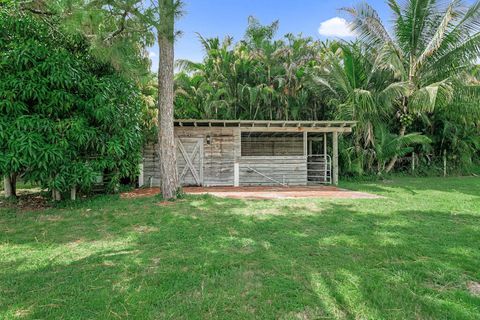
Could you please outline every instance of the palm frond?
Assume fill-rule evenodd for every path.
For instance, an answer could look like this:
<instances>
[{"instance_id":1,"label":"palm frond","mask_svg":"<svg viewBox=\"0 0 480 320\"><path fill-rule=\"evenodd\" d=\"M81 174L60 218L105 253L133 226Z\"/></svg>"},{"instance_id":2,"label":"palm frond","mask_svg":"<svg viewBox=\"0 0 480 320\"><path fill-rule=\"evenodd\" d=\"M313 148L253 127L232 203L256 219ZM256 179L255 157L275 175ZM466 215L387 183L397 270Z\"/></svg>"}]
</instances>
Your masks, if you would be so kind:
<instances>
[{"instance_id":1,"label":"palm frond","mask_svg":"<svg viewBox=\"0 0 480 320\"><path fill-rule=\"evenodd\" d=\"M376 10L366 3L361 3L356 6L348 8L342 8L341 10L350 16L352 25L352 30L358 34L358 38L363 42L373 47L377 47L386 43L394 43L383 24Z\"/></svg>"},{"instance_id":2,"label":"palm frond","mask_svg":"<svg viewBox=\"0 0 480 320\"><path fill-rule=\"evenodd\" d=\"M415 91L410 98L409 107L412 112L433 112L438 103L447 104L452 100L453 94L453 88L448 80L443 81L427 85Z\"/></svg>"},{"instance_id":3,"label":"palm frond","mask_svg":"<svg viewBox=\"0 0 480 320\"><path fill-rule=\"evenodd\" d=\"M202 63L198 63L185 59L179 59L175 61L175 67L177 68L181 71L190 72L194 72L199 71L203 69L203 65Z\"/></svg>"},{"instance_id":4,"label":"palm frond","mask_svg":"<svg viewBox=\"0 0 480 320\"><path fill-rule=\"evenodd\" d=\"M408 73L404 62L403 57L399 56L398 52L391 43L385 43L379 50L374 63L374 70L388 70L394 73L394 77L402 81L406 81L408 78Z\"/></svg>"},{"instance_id":5,"label":"palm frond","mask_svg":"<svg viewBox=\"0 0 480 320\"><path fill-rule=\"evenodd\" d=\"M414 73L424 64L426 59L427 59L435 53L435 51L439 49L445 37L446 32L449 27L449 25L453 18L453 8L455 1L448 7L443 18L434 35L422 53L419 57L414 63L412 67Z\"/></svg>"}]
</instances>

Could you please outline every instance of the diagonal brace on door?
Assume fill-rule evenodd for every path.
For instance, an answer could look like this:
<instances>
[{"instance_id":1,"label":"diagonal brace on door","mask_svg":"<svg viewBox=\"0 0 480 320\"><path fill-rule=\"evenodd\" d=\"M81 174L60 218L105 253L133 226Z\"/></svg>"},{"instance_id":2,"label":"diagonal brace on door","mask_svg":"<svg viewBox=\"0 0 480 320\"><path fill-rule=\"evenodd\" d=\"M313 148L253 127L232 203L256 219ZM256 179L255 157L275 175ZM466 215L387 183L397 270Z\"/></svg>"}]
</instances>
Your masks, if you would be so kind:
<instances>
[{"instance_id":1,"label":"diagonal brace on door","mask_svg":"<svg viewBox=\"0 0 480 320\"><path fill-rule=\"evenodd\" d=\"M189 169L197 184L201 185L201 180L196 169L195 168L192 162L192 158L194 161L199 150L200 141L196 144L190 156L188 154L185 149L185 148L180 139L177 138L177 144L180 151L184 159L185 159L186 165L183 170L180 176L180 179L184 177L184 176L187 172Z\"/></svg>"},{"instance_id":2,"label":"diagonal brace on door","mask_svg":"<svg viewBox=\"0 0 480 320\"><path fill-rule=\"evenodd\" d=\"M197 143L194 148L189 157L192 164L192 165L196 158L199 153L196 152L199 150L199 143ZM182 179L188 171L188 170L192 171L192 168L188 165L186 165L183 169L183 170L180 176L180 179ZM182 152L182 154L185 159L185 156ZM186 150L185 151L186 153ZM198 184L198 181L197 182Z\"/></svg>"}]
</instances>

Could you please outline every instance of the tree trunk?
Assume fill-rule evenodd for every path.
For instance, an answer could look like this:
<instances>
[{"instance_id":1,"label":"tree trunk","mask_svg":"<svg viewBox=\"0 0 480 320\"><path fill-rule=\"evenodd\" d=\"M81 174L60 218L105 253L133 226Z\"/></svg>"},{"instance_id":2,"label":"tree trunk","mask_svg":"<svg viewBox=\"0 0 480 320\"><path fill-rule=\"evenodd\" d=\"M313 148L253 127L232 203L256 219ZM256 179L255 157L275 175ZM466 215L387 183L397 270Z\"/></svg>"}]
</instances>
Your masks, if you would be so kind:
<instances>
[{"instance_id":1,"label":"tree trunk","mask_svg":"<svg viewBox=\"0 0 480 320\"><path fill-rule=\"evenodd\" d=\"M396 154L390 161L385 170L386 173L388 173L392 170L395 165L397 160L398 160L398 156ZM402 137L405 135L406 130L406 126L402 125L401 124L400 133L399 131L399 136Z\"/></svg>"},{"instance_id":2,"label":"tree trunk","mask_svg":"<svg viewBox=\"0 0 480 320\"><path fill-rule=\"evenodd\" d=\"M5 197L8 198L16 198L16 175L14 172L13 174L7 175L4 178L4 185Z\"/></svg>"},{"instance_id":3,"label":"tree trunk","mask_svg":"<svg viewBox=\"0 0 480 320\"><path fill-rule=\"evenodd\" d=\"M158 153L160 157L161 191L164 199L175 199L179 185L178 180L178 174L176 156L176 150L174 132L174 33L174 0L161 0L160 7L160 19L161 23L158 29L159 59L158 82L158 87L159 129L158 133L159 147Z\"/></svg>"},{"instance_id":4,"label":"tree trunk","mask_svg":"<svg viewBox=\"0 0 480 320\"><path fill-rule=\"evenodd\" d=\"M76 199L76 190L77 192L76 186L73 186L71 189L70 195L70 199L73 201L77 200Z\"/></svg>"},{"instance_id":5,"label":"tree trunk","mask_svg":"<svg viewBox=\"0 0 480 320\"><path fill-rule=\"evenodd\" d=\"M60 191L56 190L57 189L52 189L52 200L55 201L60 201L61 199L61 195Z\"/></svg>"}]
</instances>

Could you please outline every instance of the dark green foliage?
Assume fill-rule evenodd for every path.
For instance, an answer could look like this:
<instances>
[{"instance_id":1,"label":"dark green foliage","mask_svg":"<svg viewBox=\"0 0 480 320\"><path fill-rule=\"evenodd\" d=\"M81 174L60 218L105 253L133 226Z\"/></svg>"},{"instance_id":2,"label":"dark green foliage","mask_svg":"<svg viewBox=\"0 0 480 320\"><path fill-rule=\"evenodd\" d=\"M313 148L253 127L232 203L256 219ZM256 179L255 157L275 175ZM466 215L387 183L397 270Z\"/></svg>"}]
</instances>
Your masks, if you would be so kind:
<instances>
[{"instance_id":1,"label":"dark green foliage","mask_svg":"<svg viewBox=\"0 0 480 320\"><path fill-rule=\"evenodd\" d=\"M176 76L176 114L178 118L193 118L297 120L354 120L358 122L353 134L341 138L341 166L345 175L380 174L390 171L392 160L411 155L413 150L425 166L438 162L443 167L443 151L447 152L449 172L467 173L480 159L480 83L479 68L472 65L476 45L464 49L464 54L454 53L457 60L463 62L461 69L452 68L456 60L446 62L444 68L436 66L441 59L437 56L430 56L430 50L419 58L418 75L409 80L409 59L399 56L397 45L388 34L382 32L378 16L370 6L364 4L355 9L346 9L353 15L367 15L379 28L353 20L368 31L354 43L314 41L306 37L287 35L276 41L277 22L262 26L256 19L250 18L245 38L236 44L228 36L223 42L216 38L209 39L199 38L207 54L202 62L178 61L178 65L183 71ZM441 28L441 18L430 17L431 30L393 30L402 47L413 41L413 45L425 51L431 37L429 33ZM438 50L451 52L455 45L465 40L461 34L457 40L439 35L442 45ZM469 10L459 28L468 28L469 20L480 15L479 2ZM472 35L476 32L475 43L480 39L478 23L472 22ZM445 9L435 7L436 15L445 15ZM411 168L400 163L394 167L398 170ZM453 29L459 22L454 20L449 23ZM419 40L418 32L426 33ZM374 37L370 40L370 30Z\"/></svg>"},{"instance_id":2,"label":"dark green foliage","mask_svg":"<svg viewBox=\"0 0 480 320\"><path fill-rule=\"evenodd\" d=\"M176 116L182 118L256 119L276 119L281 120L320 119L325 111L322 102L308 86L308 78L307 69L317 64L321 59L323 44L312 39L288 34L281 40L275 40L274 36L278 26L277 22L264 26L251 16L244 40L234 44L229 36L222 41L217 38L207 39L199 36L206 53L203 63L196 63L189 61L177 61L178 66L184 71L176 76Z\"/></svg>"},{"instance_id":3,"label":"dark green foliage","mask_svg":"<svg viewBox=\"0 0 480 320\"><path fill-rule=\"evenodd\" d=\"M122 177L131 177L136 174L142 142L141 113L143 107L139 91L134 84L119 76L111 65L99 61L90 54L88 42L80 35L63 32L54 19L48 19L2 9L0 13L0 105L0 174L15 173L22 175L24 181L36 182L46 187L64 192L75 186L88 191L98 175L106 174L109 178L109 189L113 191Z\"/></svg>"}]
</instances>

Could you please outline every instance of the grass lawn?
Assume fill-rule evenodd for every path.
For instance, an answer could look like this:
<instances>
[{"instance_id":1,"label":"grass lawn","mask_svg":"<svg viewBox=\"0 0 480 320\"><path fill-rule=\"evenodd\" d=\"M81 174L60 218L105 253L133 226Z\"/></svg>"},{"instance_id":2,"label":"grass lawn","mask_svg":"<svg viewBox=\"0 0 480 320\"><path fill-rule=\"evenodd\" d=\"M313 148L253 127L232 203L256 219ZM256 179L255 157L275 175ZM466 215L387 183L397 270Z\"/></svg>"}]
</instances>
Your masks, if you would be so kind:
<instances>
[{"instance_id":1,"label":"grass lawn","mask_svg":"<svg viewBox=\"0 0 480 320\"><path fill-rule=\"evenodd\" d=\"M118 196L105 196L60 208L29 212L11 209L0 209L0 319L254 319L480 319L480 245L480 178L396 178L390 181L370 183L345 183L344 187L383 195L384 199L364 200L230 200L204 196L190 196L171 205L161 205L157 197L120 200Z\"/></svg>"}]
</instances>

